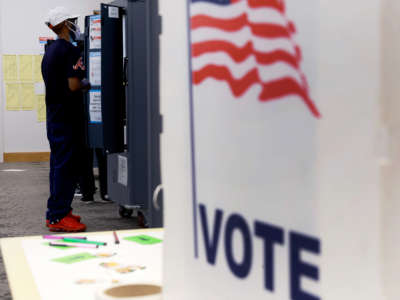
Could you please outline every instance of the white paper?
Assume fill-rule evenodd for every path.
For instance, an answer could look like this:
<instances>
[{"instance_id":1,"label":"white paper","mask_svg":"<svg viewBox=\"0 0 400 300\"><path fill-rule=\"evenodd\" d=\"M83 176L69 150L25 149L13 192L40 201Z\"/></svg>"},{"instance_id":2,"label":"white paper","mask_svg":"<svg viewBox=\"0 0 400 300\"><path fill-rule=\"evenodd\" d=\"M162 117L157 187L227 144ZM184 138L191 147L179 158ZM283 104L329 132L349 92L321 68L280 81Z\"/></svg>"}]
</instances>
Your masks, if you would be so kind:
<instances>
[{"instance_id":1,"label":"white paper","mask_svg":"<svg viewBox=\"0 0 400 300\"><path fill-rule=\"evenodd\" d=\"M97 15L98 16L91 16L90 19L90 26L89 41L90 49L100 49L101 47L101 16Z\"/></svg>"},{"instance_id":2,"label":"white paper","mask_svg":"<svg viewBox=\"0 0 400 300\"><path fill-rule=\"evenodd\" d=\"M118 183L123 184L121 185L127 186L128 182L128 164L127 157L122 156L118 156Z\"/></svg>"},{"instance_id":3,"label":"white paper","mask_svg":"<svg viewBox=\"0 0 400 300\"><path fill-rule=\"evenodd\" d=\"M109 9L109 18L119 18L119 9L118 7L114 7L110 6Z\"/></svg>"},{"instance_id":4,"label":"white paper","mask_svg":"<svg viewBox=\"0 0 400 300\"><path fill-rule=\"evenodd\" d=\"M99 90L91 90L89 93L89 108L90 122L93 123L101 123L102 121L102 116L101 97L101 91Z\"/></svg>"},{"instance_id":5,"label":"white paper","mask_svg":"<svg viewBox=\"0 0 400 300\"><path fill-rule=\"evenodd\" d=\"M101 53L99 52L91 52L89 58L89 80L92 86L101 86Z\"/></svg>"},{"instance_id":6,"label":"white paper","mask_svg":"<svg viewBox=\"0 0 400 300\"><path fill-rule=\"evenodd\" d=\"M112 280L117 280L121 283L136 283L151 282L155 284L161 284L162 255L163 243L147 246L124 240L123 238L143 234L158 238L163 239L163 233L158 231L135 234L133 231L129 233L118 233L120 244L115 246L113 234L106 235L90 236L89 240L106 242L107 246L102 247L98 249L89 249L81 248L62 250L43 245L47 240L24 240L22 244L27 262L29 265L41 299L46 300L94 299L95 291L104 286L109 286ZM94 255L97 253L111 253L117 253L117 255L109 258L96 258L81 262L68 265L52 261L53 259L81 253L89 253ZM132 273L124 274L119 274L112 270L99 266L104 262L116 262L125 265L138 265L145 266L146 270L139 270ZM76 284L76 280L89 279L97 280L95 284ZM62 274L62 280L57 276L54 274Z\"/></svg>"}]
</instances>

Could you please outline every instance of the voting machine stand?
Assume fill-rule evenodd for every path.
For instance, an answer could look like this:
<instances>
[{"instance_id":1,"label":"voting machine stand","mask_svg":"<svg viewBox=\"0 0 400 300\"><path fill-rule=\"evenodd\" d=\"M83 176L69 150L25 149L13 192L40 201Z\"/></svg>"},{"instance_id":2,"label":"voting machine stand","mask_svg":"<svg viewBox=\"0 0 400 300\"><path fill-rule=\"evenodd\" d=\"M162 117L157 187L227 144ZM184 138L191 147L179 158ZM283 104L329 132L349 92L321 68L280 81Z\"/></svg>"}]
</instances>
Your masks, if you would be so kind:
<instances>
[{"instance_id":1,"label":"voting machine stand","mask_svg":"<svg viewBox=\"0 0 400 300\"><path fill-rule=\"evenodd\" d=\"M92 84L92 88L86 95L87 120L87 142L91 148L102 148L107 152L108 180L108 193L111 200L119 204L119 212L122 217L129 217L136 211L142 224L151 227L163 227L163 205L160 169L160 136L162 129L159 100L159 36L161 32L161 18L158 12L158 0L120 0L101 5L100 15L86 16L85 23L85 60L88 78Z\"/></svg>"}]
</instances>

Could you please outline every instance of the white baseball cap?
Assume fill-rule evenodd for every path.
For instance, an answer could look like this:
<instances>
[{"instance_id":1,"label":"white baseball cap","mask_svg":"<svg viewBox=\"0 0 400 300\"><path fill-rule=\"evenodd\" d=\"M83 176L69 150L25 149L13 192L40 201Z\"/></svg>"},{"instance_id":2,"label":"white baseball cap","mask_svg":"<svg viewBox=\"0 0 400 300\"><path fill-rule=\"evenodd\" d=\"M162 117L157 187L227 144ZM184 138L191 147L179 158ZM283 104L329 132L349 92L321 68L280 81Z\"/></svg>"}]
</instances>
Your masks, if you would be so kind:
<instances>
[{"instance_id":1,"label":"white baseball cap","mask_svg":"<svg viewBox=\"0 0 400 300\"><path fill-rule=\"evenodd\" d=\"M48 27L52 28L69 19L74 19L79 17L79 15L74 15L70 14L68 10L64 7L57 7L55 8L50 10L48 14L47 20L45 23Z\"/></svg>"}]
</instances>

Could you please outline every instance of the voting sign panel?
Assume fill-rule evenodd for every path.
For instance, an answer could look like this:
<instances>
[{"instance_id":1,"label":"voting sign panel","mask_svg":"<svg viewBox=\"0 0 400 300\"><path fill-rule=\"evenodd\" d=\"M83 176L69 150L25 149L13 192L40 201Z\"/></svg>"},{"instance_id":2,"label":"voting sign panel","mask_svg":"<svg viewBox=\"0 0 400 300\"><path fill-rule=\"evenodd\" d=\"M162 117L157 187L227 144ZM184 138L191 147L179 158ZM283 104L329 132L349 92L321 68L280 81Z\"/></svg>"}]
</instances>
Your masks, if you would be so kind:
<instances>
[{"instance_id":1,"label":"voting sign panel","mask_svg":"<svg viewBox=\"0 0 400 300\"><path fill-rule=\"evenodd\" d=\"M191 0L189 4L189 18L191 114L193 249L190 273L194 276L205 272L209 275L197 277L197 288L208 286L196 299L236 299L250 293L253 299L319 299L319 262L322 254L316 215L316 176L314 168L315 157L316 127L321 115L313 91L317 56L312 46L318 37L309 33L308 29L318 26L318 19L315 15L316 1L312 1L305 6L299 1L275 1ZM306 261L300 253L307 253Z\"/></svg>"}]
</instances>

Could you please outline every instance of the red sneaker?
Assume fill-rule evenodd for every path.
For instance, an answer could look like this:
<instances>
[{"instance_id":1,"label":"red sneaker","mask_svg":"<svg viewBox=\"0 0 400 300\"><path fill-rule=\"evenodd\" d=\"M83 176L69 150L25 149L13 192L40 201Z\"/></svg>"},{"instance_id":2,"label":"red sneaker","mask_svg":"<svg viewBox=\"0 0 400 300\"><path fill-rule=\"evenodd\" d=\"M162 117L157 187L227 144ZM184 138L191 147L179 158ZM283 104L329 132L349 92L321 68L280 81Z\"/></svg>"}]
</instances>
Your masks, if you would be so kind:
<instances>
[{"instance_id":1,"label":"red sneaker","mask_svg":"<svg viewBox=\"0 0 400 300\"><path fill-rule=\"evenodd\" d=\"M86 225L78 222L77 220L69 216L66 216L57 223L54 224L48 223L49 230L55 232L81 232L86 230Z\"/></svg>"},{"instance_id":2,"label":"red sneaker","mask_svg":"<svg viewBox=\"0 0 400 300\"><path fill-rule=\"evenodd\" d=\"M68 216L78 221L79 223L81 221L81 217L78 215L76 215L72 214L72 209L67 216Z\"/></svg>"},{"instance_id":3,"label":"red sneaker","mask_svg":"<svg viewBox=\"0 0 400 300\"><path fill-rule=\"evenodd\" d=\"M73 215L71 210L68 215L66 215L74 219L79 222L81 221L81 217L78 215ZM50 222L47 218L46 223L46 227L49 227L49 224Z\"/></svg>"}]
</instances>

